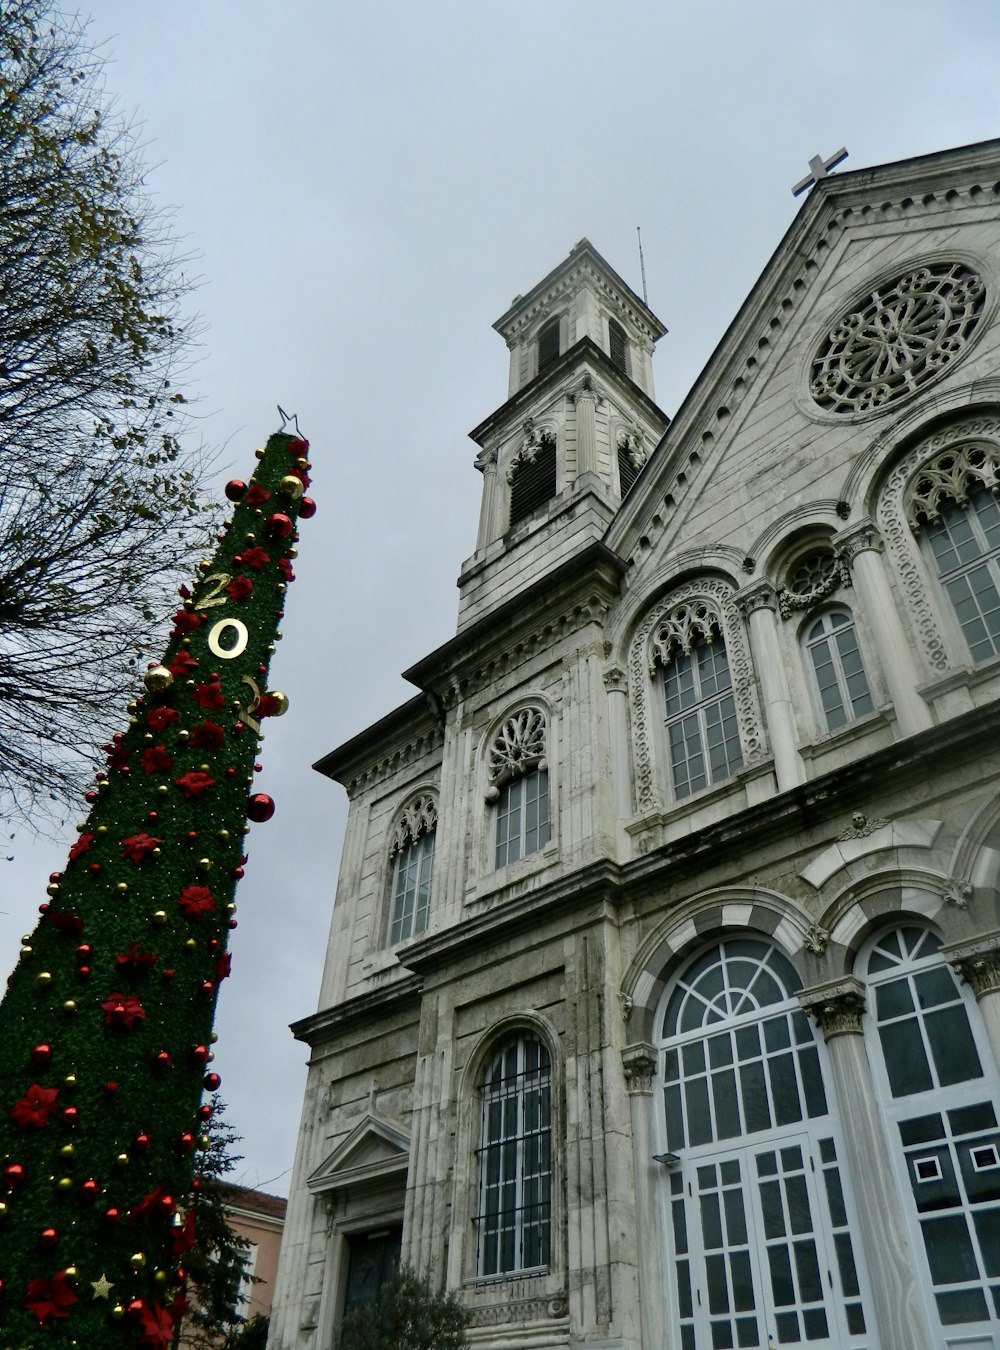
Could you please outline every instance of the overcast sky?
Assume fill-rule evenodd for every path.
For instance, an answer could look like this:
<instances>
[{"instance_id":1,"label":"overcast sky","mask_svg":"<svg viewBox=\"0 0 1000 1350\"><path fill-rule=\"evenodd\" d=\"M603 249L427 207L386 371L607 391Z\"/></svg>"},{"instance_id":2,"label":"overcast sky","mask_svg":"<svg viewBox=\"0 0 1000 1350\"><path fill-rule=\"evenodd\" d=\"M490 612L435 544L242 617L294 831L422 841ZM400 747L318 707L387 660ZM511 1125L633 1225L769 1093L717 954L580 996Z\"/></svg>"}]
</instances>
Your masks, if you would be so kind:
<instances>
[{"instance_id":1,"label":"overcast sky","mask_svg":"<svg viewBox=\"0 0 1000 1350\"><path fill-rule=\"evenodd\" d=\"M526 0L94 0L92 36L107 46L109 87L144 126L151 192L170 207L202 283L194 302L206 325L200 362L191 380L207 440L222 447L228 474L249 477L255 448L278 424L275 404L296 412L311 443L318 516L303 524L300 557L271 681L291 697L290 713L268 727L260 786L277 800L275 819L252 830L230 981L221 990L218 1059L230 1120L244 1137L242 1182L285 1193L301 1105L305 1056L286 1024L315 1010L346 811L344 790L311 772L311 762L414 694L397 674L454 633L459 564L474 551L480 484L466 432L506 399L507 352L491 323L586 235L633 287L641 291L635 229L641 224L650 305L670 330L653 359L658 401L668 414L677 407L797 211L790 190L814 155L849 147L848 169L881 163L1000 135L1000 9L995 0L837 0L657 0L651 3ZM74 813L58 847L16 838L0 870L0 971L9 966L73 834Z\"/></svg>"}]
</instances>

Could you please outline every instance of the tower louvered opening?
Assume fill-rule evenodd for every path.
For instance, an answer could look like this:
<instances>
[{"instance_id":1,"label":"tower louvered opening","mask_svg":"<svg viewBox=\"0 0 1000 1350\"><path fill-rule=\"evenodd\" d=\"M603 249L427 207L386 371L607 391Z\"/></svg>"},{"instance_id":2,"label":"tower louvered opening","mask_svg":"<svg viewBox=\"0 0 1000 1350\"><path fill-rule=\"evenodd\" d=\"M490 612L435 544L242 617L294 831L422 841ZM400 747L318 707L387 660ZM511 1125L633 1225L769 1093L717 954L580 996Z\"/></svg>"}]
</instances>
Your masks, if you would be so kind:
<instances>
[{"instance_id":1,"label":"tower louvered opening","mask_svg":"<svg viewBox=\"0 0 1000 1350\"><path fill-rule=\"evenodd\" d=\"M612 319L609 323L609 353L611 362L622 374L627 375L627 336L622 326Z\"/></svg>"},{"instance_id":2,"label":"tower louvered opening","mask_svg":"<svg viewBox=\"0 0 1000 1350\"><path fill-rule=\"evenodd\" d=\"M510 523L511 527L527 517L538 507L556 494L556 448L554 439L539 446L533 460L524 459L517 467L511 482L511 498Z\"/></svg>"},{"instance_id":3,"label":"tower louvered opening","mask_svg":"<svg viewBox=\"0 0 1000 1350\"><path fill-rule=\"evenodd\" d=\"M540 330L537 338L538 348L538 361L537 366L539 374L558 359L560 352L560 321L558 317L549 320Z\"/></svg>"}]
</instances>

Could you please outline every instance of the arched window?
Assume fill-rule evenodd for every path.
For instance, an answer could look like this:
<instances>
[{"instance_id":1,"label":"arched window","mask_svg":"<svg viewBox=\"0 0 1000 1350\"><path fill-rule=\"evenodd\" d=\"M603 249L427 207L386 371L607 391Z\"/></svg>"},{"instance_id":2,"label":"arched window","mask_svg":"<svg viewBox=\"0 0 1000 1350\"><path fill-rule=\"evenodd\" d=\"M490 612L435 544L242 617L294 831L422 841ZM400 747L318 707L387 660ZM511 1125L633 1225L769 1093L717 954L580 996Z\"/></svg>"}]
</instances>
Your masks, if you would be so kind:
<instances>
[{"instance_id":1,"label":"arched window","mask_svg":"<svg viewBox=\"0 0 1000 1350\"><path fill-rule=\"evenodd\" d=\"M614 319L609 319L608 325L609 337L609 354L612 364L624 375L628 375L627 361L628 341L625 331L621 325Z\"/></svg>"},{"instance_id":2,"label":"arched window","mask_svg":"<svg viewBox=\"0 0 1000 1350\"><path fill-rule=\"evenodd\" d=\"M874 710L874 706L859 648L853 619L847 610L839 608L822 613L807 624L802 639L811 679L812 692L818 713L827 730L832 731Z\"/></svg>"},{"instance_id":3,"label":"arched window","mask_svg":"<svg viewBox=\"0 0 1000 1350\"><path fill-rule=\"evenodd\" d=\"M877 1030L883 1108L890 1142L909 1199L908 1216L916 1252L922 1250L927 1269L921 1285L933 1293L931 1312L944 1328L961 1325L971 1338L974 1330L989 1338L968 1343L993 1344L1000 1327L1000 1132L996 1078L976 1006L961 990L949 966L939 954L940 941L932 931L916 924L899 927L878 937L868 952L869 1014Z\"/></svg>"},{"instance_id":4,"label":"arched window","mask_svg":"<svg viewBox=\"0 0 1000 1350\"><path fill-rule=\"evenodd\" d=\"M742 756L730 673L725 644L719 634L709 640L698 638L689 651L676 650L662 672L667 746L671 781L675 797L682 798L708 785L730 777L742 767Z\"/></svg>"},{"instance_id":5,"label":"arched window","mask_svg":"<svg viewBox=\"0 0 1000 1350\"><path fill-rule=\"evenodd\" d=\"M680 1348L864 1344L865 1322L847 1205L839 1169L837 1129L831 1120L814 1031L794 995L802 984L791 962L770 942L754 937L727 938L689 963L669 992L661 1023L662 1113L658 1118L669 1172L669 1223L675 1284L673 1310Z\"/></svg>"},{"instance_id":6,"label":"arched window","mask_svg":"<svg viewBox=\"0 0 1000 1350\"><path fill-rule=\"evenodd\" d=\"M496 803L495 868L503 867L543 848L550 838L549 789L546 749L547 726L544 713L538 708L527 708L506 719L494 737L489 750L490 787L487 794L488 800Z\"/></svg>"},{"instance_id":7,"label":"arched window","mask_svg":"<svg viewBox=\"0 0 1000 1350\"><path fill-rule=\"evenodd\" d=\"M479 1172L479 1211L476 1217L477 1241L477 1274L482 1277L546 1268L550 1259L552 1190L551 1127L551 1062L544 1044L529 1033L520 1033L502 1043L488 1061L481 1079L481 1122L478 1152Z\"/></svg>"},{"instance_id":8,"label":"arched window","mask_svg":"<svg viewBox=\"0 0 1000 1350\"><path fill-rule=\"evenodd\" d=\"M550 432L529 426L522 445L512 462L507 475L510 491L510 526L512 527L529 516L539 507L555 495L557 486L557 453L555 436Z\"/></svg>"},{"instance_id":9,"label":"arched window","mask_svg":"<svg viewBox=\"0 0 1000 1350\"><path fill-rule=\"evenodd\" d=\"M560 354L560 318L557 316L547 321L538 332L537 345L537 373L541 374L545 369L556 361Z\"/></svg>"},{"instance_id":10,"label":"arched window","mask_svg":"<svg viewBox=\"0 0 1000 1350\"><path fill-rule=\"evenodd\" d=\"M926 537L943 587L952 605L974 662L982 661L1000 651L1000 505L992 493L980 488L971 493L964 508L952 502L945 503L937 520L926 527Z\"/></svg>"},{"instance_id":11,"label":"arched window","mask_svg":"<svg viewBox=\"0 0 1000 1350\"><path fill-rule=\"evenodd\" d=\"M390 846L392 865L389 892L390 907L387 940L392 945L425 931L428 923L437 814L435 800L428 794L421 794L405 807L398 818Z\"/></svg>"}]
</instances>

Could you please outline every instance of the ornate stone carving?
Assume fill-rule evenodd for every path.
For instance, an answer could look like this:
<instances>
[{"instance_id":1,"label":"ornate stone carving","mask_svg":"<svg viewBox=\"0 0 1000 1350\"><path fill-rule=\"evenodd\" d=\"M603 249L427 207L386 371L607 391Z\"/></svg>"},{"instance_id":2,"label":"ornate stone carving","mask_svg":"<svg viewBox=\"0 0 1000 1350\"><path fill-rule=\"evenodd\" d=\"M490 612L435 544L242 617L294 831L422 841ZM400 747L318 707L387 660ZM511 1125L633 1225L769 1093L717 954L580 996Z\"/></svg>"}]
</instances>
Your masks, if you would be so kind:
<instances>
[{"instance_id":1,"label":"ornate stone carving","mask_svg":"<svg viewBox=\"0 0 1000 1350\"><path fill-rule=\"evenodd\" d=\"M509 1324L522 1324L564 1317L568 1306L565 1294L553 1296L541 1296L525 1299L505 1299L501 1302L488 1304L470 1310L469 1323L470 1327L493 1327Z\"/></svg>"},{"instance_id":2,"label":"ornate stone carving","mask_svg":"<svg viewBox=\"0 0 1000 1350\"><path fill-rule=\"evenodd\" d=\"M627 693L627 679L626 674L620 667L612 667L605 671L603 678L605 689L610 693L614 692Z\"/></svg>"},{"instance_id":3,"label":"ornate stone carving","mask_svg":"<svg viewBox=\"0 0 1000 1350\"><path fill-rule=\"evenodd\" d=\"M632 1012L633 1004L633 996L621 989L618 994L618 998L622 1020L627 1021Z\"/></svg>"},{"instance_id":4,"label":"ornate stone carving","mask_svg":"<svg viewBox=\"0 0 1000 1350\"><path fill-rule=\"evenodd\" d=\"M647 666L650 676L655 675L657 664L667 665L678 650L687 656L698 641L711 645L722 628L720 607L710 599L699 598L681 602L666 612L661 612L660 618L651 635L648 649Z\"/></svg>"},{"instance_id":5,"label":"ornate stone carving","mask_svg":"<svg viewBox=\"0 0 1000 1350\"><path fill-rule=\"evenodd\" d=\"M783 619L788 619L795 612L809 609L842 587L851 586L850 572L846 562L839 552L828 545L824 545L799 558L789 570L785 585L779 588L778 595L779 611Z\"/></svg>"},{"instance_id":6,"label":"ornate stone carving","mask_svg":"<svg viewBox=\"0 0 1000 1350\"><path fill-rule=\"evenodd\" d=\"M630 1095L652 1095L652 1080L657 1067L657 1054L655 1049L650 1043L639 1043L626 1047L622 1052L622 1057L627 1089Z\"/></svg>"},{"instance_id":7,"label":"ornate stone carving","mask_svg":"<svg viewBox=\"0 0 1000 1350\"><path fill-rule=\"evenodd\" d=\"M495 472L497 466L498 454L496 446L491 446L481 450L475 460L475 468L485 474L491 472Z\"/></svg>"},{"instance_id":8,"label":"ornate stone carving","mask_svg":"<svg viewBox=\"0 0 1000 1350\"><path fill-rule=\"evenodd\" d=\"M852 815L851 825L845 828L837 837L838 842L842 842L867 837L890 823L886 819L878 818L869 819L859 810Z\"/></svg>"},{"instance_id":9,"label":"ornate stone carving","mask_svg":"<svg viewBox=\"0 0 1000 1350\"><path fill-rule=\"evenodd\" d=\"M836 535L832 542L837 554L848 569L853 566L855 560L859 554L868 551L881 553L883 549L883 542L876 526L870 518L866 518Z\"/></svg>"},{"instance_id":10,"label":"ornate stone carving","mask_svg":"<svg viewBox=\"0 0 1000 1350\"><path fill-rule=\"evenodd\" d=\"M684 648L685 637L689 642L714 623L725 639L745 765L751 767L761 762L766 752L752 669L743 632L733 600L733 588L721 579L707 578L681 586L650 611L635 633L629 655L629 679L632 704L631 726L634 750L636 807L640 812L656 806L652 770L648 705L651 674L655 672L654 654ZM682 620L678 611L685 610L688 616Z\"/></svg>"},{"instance_id":11,"label":"ornate stone carving","mask_svg":"<svg viewBox=\"0 0 1000 1350\"><path fill-rule=\"evenodd\" d=\"M818 924L813 924L806 931L803 941L806 948L816 956L821 956L826 950L830 937L829 931Z\"/></svg>"},{"instance_id":12,"label":"ornate stone carving","mask_svg":"<svg viewBox=\"0 0 1000 1350\"><path fill-rule=\"evenodd\" d=\"M545 767L546 739L546 716L539 708L529 707L520 710L505 720L494 737L488 756L488 769L491 786L496 787L536 766Z\"/></svg>"},{"instance_id":13,"label":"ornate stone carving","mask_svg":"<svg viewBox=\"0 0 1000 1350\"><path fill-rule=\"evenodd\" d=\"M519 467L524 463L534 463L543 449L549 448L555 444L555 435L550 429L537 427L532 418L527 418L523 425L524 436L519 449L512 458L506 472L507 483L512 482Z\"/></svg>"},{"instance_id":14,"label":"ornate stone carving","mask_svg":"<svg viewBox=\"0 0 1000 1350\"><path fill-rule=\"evenodd\" d=\"M852 976L801 990L797 997L804 1010L813 1016L827 1041L839 1035L848 1034L862 1034L861 1019L865 1009L865 988L861 981Z\"/></svg>"},{"instance_id":15,"label":"ornate stone carving","mask_svg":"<svg viewBox=\"0 0 1000 1350\"><path fill-rule=\"evenodd\" d=\"M1000 933L994 932L972 940L965 940L947 944L941 948L941 953L972 989L978 1001L988 994L1000 992Z\"/></svg>"},{"instance_id":16,"label":"ornate stone carving","mask_svg":"<svg viewBox=\"0 0 1000 1350\"><path fill-rule=\"evenodd\" d=\"M961 879L949 879L946 884L944 895L945 901L960 909L965 909L974 892L973 887L969 881Z\"/></svg>"},{"instance_id":17,"label":"ornate stone carving","mask_svg":"<svg viewBox=\"0 0 1000 1350\"><path fill-rule=\"evenodd\" d=\"M967 506L970 493L983 489L1000 494L1000 449L987 443L967 441L943 450L924 463L908 484L904 498L904 510L911 529L917 534L923 522L933 523L939 518L941 506L950 501L961 507Z\"/></svg>"},{"instance_id":18,"label":"ornate stone carving","mask_svg":"<svg viewBox=\"0 0 1000 1350\"><path fill-rule=\"evenodd\" d=\"M875 289L858 307L840 317L813 359L810 391L815 402L828 413L849 414L877 409L915 392L961 354L981 316L985 300L985 284L978 274L960 262L938 262L910 271Z\"/></svg>"},{"instance_id":19,"label":"ornate stone carving","mask_svg":"<svg viewBox=\"0 0 1000 1350\"><path fill-rule=\"evenodd\" d=\"M598 396L597 392L594 388L592 379L589 375L585 375L578 384L571 392L570 396L574 402L589 401L595 404L598 400Z\"/></svg>"},{"instance_id":20,"label":"ornate stone carving","mask_svg":"<svg viewBox=\"0 0 1000 1350\"><path fill-rule=\"evenodd\" d=\"M948 667L948 654L928 596L926 584L917 560L915 543L907 516L906 495L909 485L926 461L934 461L942 453L966 442L991 442L990 453L995 454L1000 438L1000 418L973 415L960 418L922 442L896 466L888 478L878 508L878 521L890 556L900 577L907 606L913 618L926 659L933 670L944 673Z\"/></svg>"},{"instance_id":21,"label":"ornate stone carving","mask_svg":"<svg viewBox=\"0 0 1000 1350\"><path fill-rule=\"evenodd\" d=\"M412 841L434 830L437 823L437 801L431 793L421 793L405 805L397 818L389 846L389 856L394 857L397 852Z\"/></svg>"},{"instance_id":22,"label":"ornate stone carving","mask_svg":"<svg viewBox=\"0 0 1000 1350\"><path fill-rule=\"evenodd\" d=\"M778 601L777 595L770 582L761 578L736 593L734 601L742 615L748 620L752 614L761 610L775 611Z\"/></svg>"},{"instance_id":23,"label":"ornate stone carving","mask_svg":"<svg viewBox=\"0 0 1000 1350\"><path fill-rule=\"evenodd\" d=\"M616 447L619 452L626 455L637 472L644 465L648 457L644 445L644 434L640 428L631 425L619 429L616 439Z\"/></svg>"}]
</instances>

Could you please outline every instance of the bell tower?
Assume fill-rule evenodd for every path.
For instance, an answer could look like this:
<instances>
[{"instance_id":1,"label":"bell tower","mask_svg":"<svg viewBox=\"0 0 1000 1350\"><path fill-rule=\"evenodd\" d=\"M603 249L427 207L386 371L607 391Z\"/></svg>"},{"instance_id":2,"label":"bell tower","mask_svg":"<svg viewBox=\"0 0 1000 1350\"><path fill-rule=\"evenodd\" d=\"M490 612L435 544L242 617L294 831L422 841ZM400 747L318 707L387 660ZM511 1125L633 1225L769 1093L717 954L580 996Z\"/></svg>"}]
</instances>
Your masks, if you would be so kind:
<instances>
[{"instance_id":1,"label":"bell tower","mask_svg":"<svg viewBox=\"0 0 1000 1350\"><path fill-rule=\"evenodd\" d=\"M460 628L518 592L586 545L599 539L669 423L654 401L651 358L655 342L667 332L663 324L585 238L572 249L567 258L525 296L517 296L494 326L506 342L510 355L507 401L469 434L480 448L475 465L485 476L476 551L460 572Z\"/></svg>"}]
</instances>

